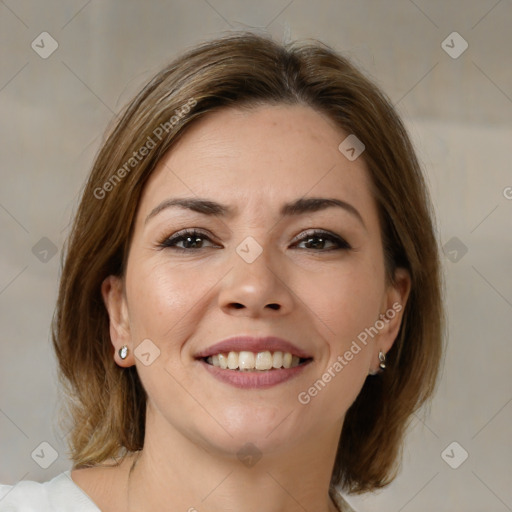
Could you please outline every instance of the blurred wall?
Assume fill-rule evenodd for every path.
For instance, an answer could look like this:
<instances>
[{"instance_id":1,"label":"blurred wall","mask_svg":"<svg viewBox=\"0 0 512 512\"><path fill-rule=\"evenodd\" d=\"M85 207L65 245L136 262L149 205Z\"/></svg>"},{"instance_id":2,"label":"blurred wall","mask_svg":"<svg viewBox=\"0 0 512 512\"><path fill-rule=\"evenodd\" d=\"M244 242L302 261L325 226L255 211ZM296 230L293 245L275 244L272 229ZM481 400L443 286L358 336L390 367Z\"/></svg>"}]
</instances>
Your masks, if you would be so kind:
<instances>
[{"instance_id":1,"label":"blurred wall","mask_svg":"<svg viewBox=\"0 0 512 512\"><path fill-rule=\"evenodd\" d=\"M71 467L62 433L55 424L58 407L55 361L49 339L49 330L59 278L59 258L77 200L107 124L126 101L154 72L187 47L231 30L247 28L270 32L277 40L319 38L352 59L383 88L402 115L412 135L430 183L444 255L449 336L443 377L429 415L414 418L406 441L402 471L392 485L378 493L348 499L359 511L512 511L512 489L510 485L512 398L511 366L512 362L512 171L510 152L512 145L512 1L508 0L428 1L279 0L249 1L209 0L173 1L1 0L0 5L0 155L0 227L2 235L0 267L0 483L14 483L23 478L44 481ZM42 441L51 445L55 454L46 446L47 461L36 462Z\"/></svg>"}]
</instances>

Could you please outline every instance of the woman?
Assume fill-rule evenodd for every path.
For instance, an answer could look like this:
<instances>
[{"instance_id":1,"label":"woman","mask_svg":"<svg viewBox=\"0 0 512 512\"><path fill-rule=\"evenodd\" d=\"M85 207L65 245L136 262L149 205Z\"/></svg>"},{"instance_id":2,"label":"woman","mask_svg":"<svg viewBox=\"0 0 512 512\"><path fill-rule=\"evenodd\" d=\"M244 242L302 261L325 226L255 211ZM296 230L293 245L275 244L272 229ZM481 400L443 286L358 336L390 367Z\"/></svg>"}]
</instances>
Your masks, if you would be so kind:
<instances>
[{"instance_id":1,"label":"woman","mask_svg":"<svg viewBox=\"0 0 512 512\"><path fill-rule=\"evenodd\" d=\"M157 74L125 109L98 154L82 198L68 243L52 335L63 383L69 394L72 469L43 484L24 482L0 490L0 509L36 502L39 510L58 510L61 502L76 511L217 510L320 511L351 510L339 493L361 493L383 487L394 479L407 419L433 394L442 350L442 313L439 262L428 193L413 148L399 118L385 96L345 59L318 42L282 46L256 34L238 33L197 46Z\"/></svg>"}]
</instances>

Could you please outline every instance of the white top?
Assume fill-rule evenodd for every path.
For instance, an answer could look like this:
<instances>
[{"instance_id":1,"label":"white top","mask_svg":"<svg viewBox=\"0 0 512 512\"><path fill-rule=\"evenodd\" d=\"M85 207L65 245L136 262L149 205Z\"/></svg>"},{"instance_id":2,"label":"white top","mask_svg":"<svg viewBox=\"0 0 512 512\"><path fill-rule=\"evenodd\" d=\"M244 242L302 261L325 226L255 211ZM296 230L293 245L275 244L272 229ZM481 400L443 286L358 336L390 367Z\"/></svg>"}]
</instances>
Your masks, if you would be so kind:
<instances>
[{"instance_id":1,"label":"white top","mask_svg":"<svg viewBox=\"0 0 512 512\"><path fill-rule=\"evenodd\" d=\"M71 478L69 470L56 476L48 482L40 483L32 481L22 480L13 486L0 484L0 512L101 512L97 506Z\"/></svg>"},{"instance_id":2,"label":"white top","mask_svg":"<svg viewBox=\"0 0 512 512\"><path fill-rule=\"evenodd\" d=\"M56 476L50 481L39 483L34 481L22 480L13 486L0 484L0 512L102 512L83 490L71 479L70 469ZM338 494L336 500L338 507L345 512L353 512L353 508Z\"/></svg>"}]
</instances>

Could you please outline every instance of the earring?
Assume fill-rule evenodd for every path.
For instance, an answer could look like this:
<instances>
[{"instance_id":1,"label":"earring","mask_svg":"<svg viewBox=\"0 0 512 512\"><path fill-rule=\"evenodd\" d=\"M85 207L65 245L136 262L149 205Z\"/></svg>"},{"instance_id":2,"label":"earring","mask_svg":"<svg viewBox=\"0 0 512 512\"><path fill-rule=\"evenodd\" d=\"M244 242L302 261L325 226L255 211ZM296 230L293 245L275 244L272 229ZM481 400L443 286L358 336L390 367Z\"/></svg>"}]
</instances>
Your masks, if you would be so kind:
<instances>
[{"instance_id":1,"label":"earring","mask_svg":"<svg viewBox=\"0 0 512 512\"><path fill-rule=\"evenodd\" d=\"M121 347L118 352L119 356L122 360L126 359L128 352L129 351L128 346L125 345Z\"/></svg>"},{"instance_id":2,"label":"earring","mask_svg":"<svg viewBox=\"0 0 512 512\"><path fill-rule=\"evenodd\" d=\"M379 351L379 358L380 364L379 362L379 367L382 371L386 369L386 358L385 354L381 351Z\"/></svg>"}]
</instances>

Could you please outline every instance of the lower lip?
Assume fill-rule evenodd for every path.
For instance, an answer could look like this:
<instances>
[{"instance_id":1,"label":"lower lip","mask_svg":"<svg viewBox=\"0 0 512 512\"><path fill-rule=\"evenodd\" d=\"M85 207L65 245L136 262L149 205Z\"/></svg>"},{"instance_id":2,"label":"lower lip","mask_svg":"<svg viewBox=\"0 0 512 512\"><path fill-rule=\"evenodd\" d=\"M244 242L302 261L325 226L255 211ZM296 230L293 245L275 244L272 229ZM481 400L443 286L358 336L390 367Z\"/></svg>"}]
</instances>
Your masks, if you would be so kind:
<instances>
[{"instance_id":1,"label":"lower lip","mask_svg":"<svg viewBox=\"0 0 512 512\"><path fill-rule=\"evenodd\" d=\"M265 371L243 371L224 369L209 364L202 360L200 362L210 374L219 380L238 388L247 389L260 389L269 388L289 380L295 377L301 373L309 363L305 363L295 367L284 369L284 368Z\"/></svg>"}]
</instances>

